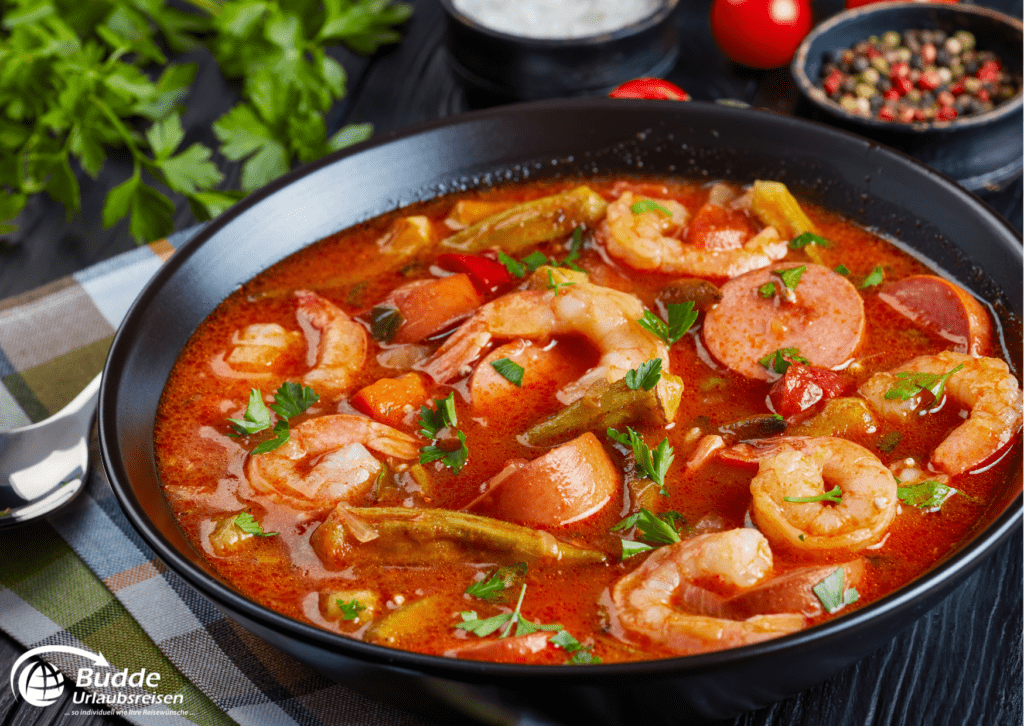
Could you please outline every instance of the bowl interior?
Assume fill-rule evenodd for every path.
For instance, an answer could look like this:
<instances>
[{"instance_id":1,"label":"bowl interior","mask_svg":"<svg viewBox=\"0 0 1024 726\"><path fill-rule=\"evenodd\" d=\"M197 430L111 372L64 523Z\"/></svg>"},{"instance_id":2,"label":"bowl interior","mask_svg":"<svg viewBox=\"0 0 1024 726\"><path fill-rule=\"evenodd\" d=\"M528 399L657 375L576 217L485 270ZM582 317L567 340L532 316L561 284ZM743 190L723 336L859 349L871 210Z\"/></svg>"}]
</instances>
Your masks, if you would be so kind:
<instances>
[{"instance_id":1,"label":"bowl interior","mask_svg":"<svg viewBox=\"0 0 1024 726\"><path fill-rule=\"evenodd\" d=\"M801 195L895 239L992 304L1004 322L1015 368L1019 372L1022 305L1021 245L1019 236L980 201L924 166L863 139L827 127L769 113L711 105L596 99L527 104L467 115L384 136L300 169L254 194L211 223L167 262L135 302L112 344L101 391L98 419L102 457L109 479L129 519L162 560L207 597L259 631L324 648L323 652L458 678L526 677L541 674L550 679L619 678L624 674L689 670L700 673L761 654L802 648L921 610L924 594L947 590L1021 520L1020 474L988 512L978 537L927 575L898 592L855 613L779 641L704 656L583 669L517 666L456 661L408 653L359 642L286 618L248 600L215 577L179 531L161 494L153 447L154 416L164 383L178 354L198 324L241 283L305 245L391 209L450 192L545 177L625 173L673 174L699 179L778 179ZM829 675L812 672L806 686Z\"/></svg>"}]
</instances>

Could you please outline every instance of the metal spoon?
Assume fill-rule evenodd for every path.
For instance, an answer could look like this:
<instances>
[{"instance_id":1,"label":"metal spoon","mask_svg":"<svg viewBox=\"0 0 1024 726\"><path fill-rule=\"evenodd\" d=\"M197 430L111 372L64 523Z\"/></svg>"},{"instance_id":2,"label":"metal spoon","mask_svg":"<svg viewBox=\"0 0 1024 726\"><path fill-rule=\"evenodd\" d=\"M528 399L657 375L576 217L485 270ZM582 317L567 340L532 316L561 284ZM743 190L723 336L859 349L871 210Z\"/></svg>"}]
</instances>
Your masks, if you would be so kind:
<instances>
[{"instance_id":1,"label":"metal spoon","mask_svg":"<svg viewBox=\"0 0 1024 726\"><path fill-rule=\"evenodd\" d=\"M75 399L59 412L40 422L5 432L0 432L0 528L13 526L45 515L70 501L82 488L88 468L88 438L96 408L101 377L97 375Z\"/></svg>"}]
</instances>

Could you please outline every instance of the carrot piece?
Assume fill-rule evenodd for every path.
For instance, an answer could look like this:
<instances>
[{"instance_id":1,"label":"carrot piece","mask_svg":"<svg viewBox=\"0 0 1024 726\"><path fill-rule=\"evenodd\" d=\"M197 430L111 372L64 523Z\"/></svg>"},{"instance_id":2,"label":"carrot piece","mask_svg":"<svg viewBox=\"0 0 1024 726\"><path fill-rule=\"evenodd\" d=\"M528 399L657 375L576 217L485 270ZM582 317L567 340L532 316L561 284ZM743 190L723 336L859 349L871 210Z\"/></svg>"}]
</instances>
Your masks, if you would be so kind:
<instances>
[{"instance_id":1,"label":"carrot piece","mask_svg":"<svg viewBox=\"0 0 1024 726\"><path fill-rule=\"evenodd\" d=\"M429 396L420 376L414 372L395 378L383 378L359 390L351 399L351 404L358 410L381 423L397 427L402 426L409 411L418 411L420 406L426 402Z\"/></svg>"},{"instance_id":2,"label":"carrot piece","mask_svg":"<svg viewBox=\"0 0 1024 726\"><path fill-rule=\"evenodd\" d=\"M484 302L467 274L461 273L438 279L414 281L395 290L379 307L395 307L401 313L402 321L391 341L396 344L415 343L441 331L475 311Z\"/></svg>"}]
</instances>

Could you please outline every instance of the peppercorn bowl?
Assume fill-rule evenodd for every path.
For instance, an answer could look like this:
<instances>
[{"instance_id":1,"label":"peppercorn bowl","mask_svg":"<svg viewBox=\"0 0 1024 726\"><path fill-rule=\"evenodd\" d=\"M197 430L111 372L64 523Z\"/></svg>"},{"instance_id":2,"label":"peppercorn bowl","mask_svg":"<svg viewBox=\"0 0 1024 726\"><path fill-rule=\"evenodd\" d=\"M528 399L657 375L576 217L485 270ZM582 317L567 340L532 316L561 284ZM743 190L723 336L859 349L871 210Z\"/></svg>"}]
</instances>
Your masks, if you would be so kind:
<instances>
[{"instance_id":1,"label":"peppercorn bowl","mask_svg":"<svg viewBox=\"0 0 1024 726\"><path fill-rule=\"evenodd\" d=\"M851 130L908 153L958 181L971 191L993 190L1020 175L1022 168L1022 40L1024 29L1021 20L988 8L940 3L891 3L874 4L842 12L816 27L797 49L790 70L808 108L806 115Z\"/></svg>"},{"instance_id":2,"label":"peppercorn bowl","mask_svg":"<svg viewBox=\"0 0 1024 726\"><path fill-rule=\"evenodd\" d=\"M459 0L439 0L447 18L446 48L449 64L469 92L486 96L488 101L530 100L595 94L602 95L626 80L641 76L662 76L672 68L678 55L677 30L674 16L680 0L661 0L651 3L654 11L613 29L558 36L554 19L550 19L544 33L551 37L532 37L522 18L490 19L464 11ZM529 15L516 2L498 6L518 15ZM522 34L509 32L517 20L523 28Z\"/></svg>"}]
</instances>

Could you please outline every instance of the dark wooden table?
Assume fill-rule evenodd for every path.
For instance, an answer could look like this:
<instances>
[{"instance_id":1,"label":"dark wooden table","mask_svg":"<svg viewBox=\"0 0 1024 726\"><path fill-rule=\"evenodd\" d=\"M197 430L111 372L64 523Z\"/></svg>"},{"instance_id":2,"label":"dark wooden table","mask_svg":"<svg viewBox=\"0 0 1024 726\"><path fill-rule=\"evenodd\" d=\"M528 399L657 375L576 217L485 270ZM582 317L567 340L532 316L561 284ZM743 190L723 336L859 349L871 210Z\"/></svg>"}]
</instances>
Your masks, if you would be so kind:
<instances>
[{"instance_id":1,"label":"dark wooden table","mask_svg":"<svg viewBox=\"0 0 1024 726\"><path fill-rule=\"evenodd\" d=\"M1022 602L1024 596L1021 531L1017 531L963 584L923 618L906 626L887 646L837 676L797 696L733 720L735 726L852 726L856 724L1002 725L1022 724ZM366 59L339 49L337 56L349 72L348 95L330 114L329 125L369 121L380 132L469 110L486 103L465 91L448 69L444 49L444 18L435 0L416 0L414 18L405 26L402 43ZM68 225L61 209L44 199L34 199L22 217L19 231L0 241L0 299L27 291L134 247L124 222L104 231L100 216L104 194L128 175L128 166L114 158L95 184L83 186L83 215ZM679 18L683 50L677 66L667 77L687 89L696 100L731 98L785 113L803 114L787 70L753 71L735 66L722 57L711 39L706 19L709 0L684 0ZM189 142L202 141L215 148L210 124L233 103L237 93L223 81L211 60L200 51L193 54L201 67L183 119ZM9 688L0 688L0 712L3 726L57 724L80 726L125 723L114 716L69 717L70 690L62 702L42 710L16 701ZM1021 183L1018 178L985 199L1017 228L1021 228ZM5 675L23 649L0 633L0 675ZM822 18L842 8L839 0L815 0L815 14ZM179 199L175 215L176 229L193 224L186 202ZM1021 0L982 2L1021 17ZM238 176L238 166L227 166L229 184Z\"/></svg>"}]
</instances>

